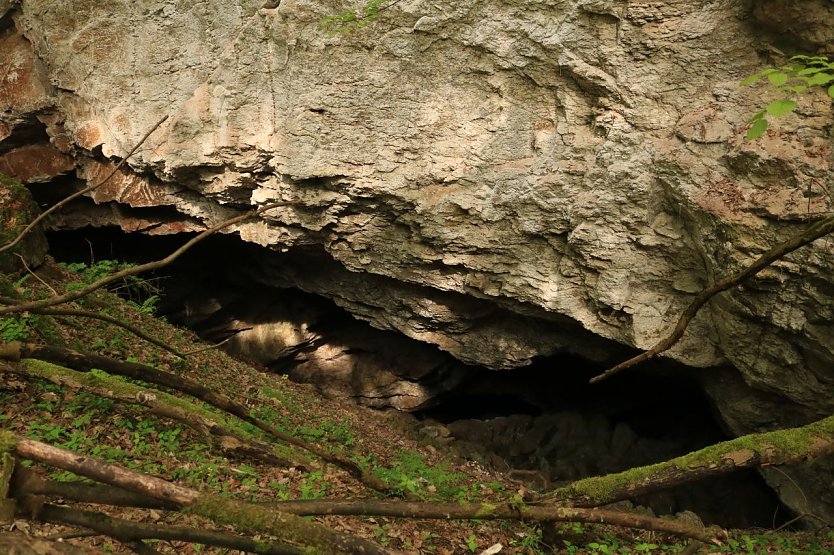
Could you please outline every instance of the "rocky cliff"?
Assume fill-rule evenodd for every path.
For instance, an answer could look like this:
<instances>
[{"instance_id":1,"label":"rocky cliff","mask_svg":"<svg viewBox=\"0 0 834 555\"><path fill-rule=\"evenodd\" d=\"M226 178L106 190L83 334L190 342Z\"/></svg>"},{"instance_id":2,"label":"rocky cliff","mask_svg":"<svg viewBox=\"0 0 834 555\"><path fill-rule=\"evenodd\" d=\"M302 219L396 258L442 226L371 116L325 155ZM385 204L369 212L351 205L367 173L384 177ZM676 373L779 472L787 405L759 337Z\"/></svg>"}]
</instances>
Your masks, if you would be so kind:
<instances>
[{"instance_id":1,"label":"rocky cliff","mask_svg":"<svg viewBox=\"0 0 834 555\"><path fill-rule=\"evenodd\" d=\"M114 225L131 232L170 234L203 229L229 216L276 199L297 202L230 231L277 254L246 270L265 283L286 284L327 297L370 324L437 346L462 362L506 370L527 365L533 357L567 352L600 362L615 362L626 347L647 348L668 332L694 294L832 210L831 100L822 94L803 94L798 110L756 142L745 141L746 120L772 97L767 90L741 89L739 79L794 52L834 52L834 3L828 0L743 2L588 0L402 0L360 32L330 36L320 29L321 17L343 9L336 1L284 0L272 11L251 0L182 3L174 0L96 1L0 0L0 171L15 176L48 198L99 180L163 115L170 117L114 179L52 222L54 229ZM738 434L809 421L834 412L834 242L825 238L767 269L750 282L711 301L668 357L697 369L728 428ZM815 496L806 504L781 473L767 476L795 509L834 517L833 475L808 467L791 475Z\"/></svg>"}]
</instances>

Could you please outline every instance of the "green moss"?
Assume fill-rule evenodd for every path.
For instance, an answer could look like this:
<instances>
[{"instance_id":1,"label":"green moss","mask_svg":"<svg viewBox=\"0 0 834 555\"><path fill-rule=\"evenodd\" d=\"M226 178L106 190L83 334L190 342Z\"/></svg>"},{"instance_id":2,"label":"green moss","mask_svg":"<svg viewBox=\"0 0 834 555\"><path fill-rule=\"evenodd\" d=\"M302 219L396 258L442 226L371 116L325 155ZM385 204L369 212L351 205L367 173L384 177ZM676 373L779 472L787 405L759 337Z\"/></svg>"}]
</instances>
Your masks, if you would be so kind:
<instances>
[{"instance_id":1,"label":"green moss","mask_svg":"<svg viewBox=\"0 0 834 555\"><path fill-rule=\"evenodd\" d=\"M135 398L140 394L148 392L150 388L142 387L120 380L101 371L81 372L69 369L50 363L34 359L24 359L19 363L32 375L37 376L53 382L61 383L63 377L84 387L109 390L120 396ZM154 389L150 389L161 403L167 404L189 413L197 415L206 420L215 422L234 432L247 441L255 440L253 436L241 428L228 421L222 414L216 413L197 404Z\"/></svg>"},{"instance_id":2,"label":"green moss","mask_svg":"<svg viewBox=\"0 0 834 555\"><path fill-rule=\"evenodd\" d=\"M267 533L281 540L310 546L302 551L311 555L318 554L329 554L333 552L333 532L319 525L297 516L285 513L263 506L258 506L211 494L203 494L182 511L210 519L216 523L234 526L238 530L253 533Z\"/></svg>"},{"instance_id":3,"label":"green moss","mask_svg":"<svg viewBox=\"0 0 834 555\"><path fill-rule=\"evenodd\" d=\"M3 430L0 430L0 454L10 453L15 447L17 442L16 436L11 432Z\"/></svg>"},{"instance_id":4,"label":"green moss","mask_svg":"<svg viewBox=\"0 0 834 555\"><path fill-rule=\"evenodd\" d=\"M619 497L622 493L646 483L655 482L665 474L695 469L712 467L735 454L749 451L758 455L777 453L787 457L805 454L820 438L829 442L834 434L834 416L803 427L752 434L704 448L687 455L661 463L632 469L620 473L580 480L553 493L555 499L573 499L582 498L601 503L609 502Z\"/></svg>"},{"instance_id":5,"label":"green moss","mask_svg":"<svg viewBox=\"0 0 834 555\"><path fill-rule=\"evenodd\" d=\"M32 198L30 192L20 182L0 173L0 245L5 244L16 238L20 231L34 219L39 211L37 205ZM20 263L15 253L19 253L31 264L40 264L47 248L45 236L40 226L25 237L17 246L10 251L0 253L0 272L6 272L15 271L20 267Z\"/></svg>"},{"instance_id":6,"label":"green moss","mask_svg":"<svg viewBox=\"0 0 834 555\"><path fill-rule=\"evenodd\" d=\"M478 508L474 518L482 518L493 514L498 506L490 503L482 503Z\"/></svg>"}]
</instances>

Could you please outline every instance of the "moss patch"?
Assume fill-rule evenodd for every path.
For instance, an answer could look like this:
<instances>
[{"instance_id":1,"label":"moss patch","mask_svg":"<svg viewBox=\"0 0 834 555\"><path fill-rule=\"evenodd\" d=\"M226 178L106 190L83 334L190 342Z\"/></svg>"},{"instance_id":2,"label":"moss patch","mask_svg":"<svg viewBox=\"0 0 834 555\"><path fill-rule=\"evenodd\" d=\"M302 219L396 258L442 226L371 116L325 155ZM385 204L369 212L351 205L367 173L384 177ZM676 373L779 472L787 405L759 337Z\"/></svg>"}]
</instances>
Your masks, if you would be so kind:
<instances>
[{"instance_id":1,"label":"moss patch","mask_svg":"<svg viewBox=\"0 0 834 555\"><path fill-rule=\"evenodd\" d=\"M10 453L15 447L17 442L16 436L11 432L0 430L0 454Z\"/></svg>"},{"instance_id":2,"label":"moss patch","mask_svg":"<svg viewBox=\"0 0 834 555\"><path fill-rule=\"evenodd\" d=\"M0 172L0 245L4 245L17 237L20 232L40 213L38 207L25 187L17 181L5 175ZM10 272L18 270L21 266L16 254L20 254L31 267L41 264L47 251L47 242L41 226L33 230L14 248L10 251L0 253L0 272Z\"/></svg>"},{"instance_id":3,"label":"moss patch","mask_svg":"<svg viewBox=\"0 0 834 555\"><path fill-rule=\"evenodd\" d=\"M239 426L235 425L222 415L202 407L197 404L151 388L138 386L109 375L101 371L81 372L69 369L44 361L33 359L24 359L20 363L30 375L36 376L62 385L73 386L77 384L82 387L86 387L111 391L120 396L134 398L152 391L159 401L200 417L206 421L215 422L236 433L246 440L255 440L253 436Z\"/></svg>"}]
</instances>

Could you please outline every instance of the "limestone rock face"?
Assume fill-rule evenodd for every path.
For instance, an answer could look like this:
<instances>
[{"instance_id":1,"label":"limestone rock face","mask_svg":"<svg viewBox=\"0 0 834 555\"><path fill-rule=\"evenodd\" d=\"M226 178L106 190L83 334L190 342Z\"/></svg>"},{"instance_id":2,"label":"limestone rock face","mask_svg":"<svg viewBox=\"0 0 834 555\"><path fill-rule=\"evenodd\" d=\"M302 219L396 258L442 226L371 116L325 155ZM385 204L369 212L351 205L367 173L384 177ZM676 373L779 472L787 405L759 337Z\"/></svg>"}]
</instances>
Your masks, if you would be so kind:
<instances>
[{"instance_id":1,"label":"limestone rock face","mask_svg":"<svg viewBox=\"0 0 834 555\"><path fill-rule=\"evenodd\" d=\"M336 1L283 0L277 10L259 10L260 0L208 0L188 5L170 0L114 2L27 0L7 17L0 75L0 163L14 168L14 151L38 145L39 168L20 171L30 183L66 174L66 155L72 158L78 180L63 178L62 188L93 181L165 114L170 117L115 179L56 223L58 227L117 224L132 232L167 233L198 230L236 213L278 199L298 202L233 229L244 240L298 257L299 266L287 268L265 256L251 272L328 297L371 325L438 346L463 362L504 369L527 365L532 357L570 351L601 363L620 357L616 345L647 348L667 333L698 289L748 264L771 246L832 211L831 101L822 91L800 95L798 113L786 116L759 141L745 142L746 120L775 95L763 89L740 89L738 80L768 64L781 63L779 51L833 51L829 1L800 2L567 0L432 1L403 0L360 32L328 36L318 27L322 17L342 9ZM702 369L732 367L740 382L733 397L714 394L718 409L736 434L787 424L779 412L756 410L758 395L776 396L787 413L816 418L834 411L834 242L824 238L761 273L743 287L720 295L701 312L668 357ZM709 391L716 391L714 372L703 370Z\"/></svg>"}]
</instances>

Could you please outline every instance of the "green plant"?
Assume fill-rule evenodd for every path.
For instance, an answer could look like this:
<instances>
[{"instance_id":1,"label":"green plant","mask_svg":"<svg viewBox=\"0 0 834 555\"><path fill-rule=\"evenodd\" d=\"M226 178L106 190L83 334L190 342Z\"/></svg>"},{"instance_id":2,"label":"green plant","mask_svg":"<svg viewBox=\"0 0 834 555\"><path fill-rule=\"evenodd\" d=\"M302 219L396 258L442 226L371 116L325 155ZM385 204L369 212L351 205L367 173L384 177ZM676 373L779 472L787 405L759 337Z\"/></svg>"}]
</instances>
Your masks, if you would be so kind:
<instances>
[{"instance_id":1,"label":"green plant","mask_svg":"<svg viewBox=\"0 0 834 555\"><path fill-rule=\"evenodd\" d=\"M299 488L301 495L301 499L314 499L326 497L329 485L323 480L323 471L318 470L311 473L299 484Z\"/></svg>"},{"instance_id":2,"label":"green plant","mask_svg":"<svg viewBox=\"0 0 834 555\"><path fill-rule=\"evenodd\" d=\"M134 276L126 276L119 281L108 285L107 288L125 298L142 313L150 314L154 312L159 299L159 289L147 280ZM89 285L115 273L135 267L135 264L122 262L114 260L102 260L89 265L82 263L61 263L65 269L78 275L80 280L67 284L66 289L70 292L80 290Z\"/></svg>"},{"instance_id":3,"label":"green plant","mask_svg":"<svg viewBox=\"0 0 834 555\"><path fill-rule=\"evenodd\" d=\"M320 27L327 33L332 36L338 33L346 33L354 31L366 26L377 18L379 12L392 6L401 0L366 0L362 6L355 10L345 10L336 15L325 16L320 23Z\"/></svg>"},{"instance_id":4,"label":"green plant","mask_svg":"<svg viewBox=\"0 0 834 555\"><path fill-rule=\"evenodd\" d=\"M145 314L152 314L156 311L158 302L160 301L160 295L153 294L140 303L131 302L137 309L140 313Z\"/></svg>"},{"instance_id":5,"label":"green plant","mask_svg":"<svg viewBox=\"0 0 834 555\"><path fill-rule=\"evenodd\" d=\"M797 55L790 58L790 63L777 68L769 68L748 77L742 81L740 85L751 85L765 78L779 92L786 96L771 102L762 110L753 116L748 122L752 124L747 134L747 138L752 140L763 135L768 127L766 116L778 117L786 114L794 110L798 104L789 96L804 92L815 87L827 87L827 93L834 100L834 73L834 62L824 56L813 56Z\"/></svg>"},{"instance_id":6,"label":"green plant","mask_svg":"<svg viewBox=\"0 0 834 555\"><path fill-rule=\"evenodd\" d=\"M594 542L590 542L587 546L591 553L595 554L608 555L612 555L616 553L619 546L615 541L612 545L606 543Z\"/></svg>"},{"instance_id":7,"label":"green plant","mask_svg":"<svg viewBox=\"0 0 834 555\"><path fill-rule=\"evenodd\" d=\"M478 547L478 543L477 538L475 534L470 534L465 540L467 548L470 552L474 553Z\"/></svg>"},{"instance_id":8,"label":"green plant","mask_svg":"<svg viewBox=\"0 0 834 555\"><path fill-rule=\"evenodd\" d=\"M544 553L544 547L542 544L542 531L540 526L528 526L522 531L517 533L518 539L511 540L511 545L517 547L521 547L525 549L529 552L538 553Z\"/></svg>"},{"instance_id":9,"label":"green plant","mask_svg":"<svg viewBox=\"0 0 834 555\"><path fill-rule=\"evenodd\" d=\"M381 544L382 546L387 547L390 542L390 537L388 536L388 532L391 528L391 524L386 524L376 529L375 528L374 533L377 542Z\"/></svg>"},{"instance_id":10,"label":"green plant","mask_svg":"<svg viewBox=\"0 0 834 555\"><path fill-rule=\"evenodd\" d=\"M389 468L377 468L373 471L379 478L401 493L407 492L423 496L423 490L435 493L442 498L450 499L462 495L467 497L469 490L466 486L460 485L463 475L449 471L447 463L428 466L423 456L413 451L404 451L395 456Z\"/></svg>"},{"instance_id":11,"label":"green plant","mask_svg":"<svg viewBox=\"0 0 834 555\"><path fill-rule=\"evenodd\" d=\"M24 341L29 338L30 333L29 324L30 314L7 316L0 318L0 338L3 342Z\"/></svg>"}]
</instances>

